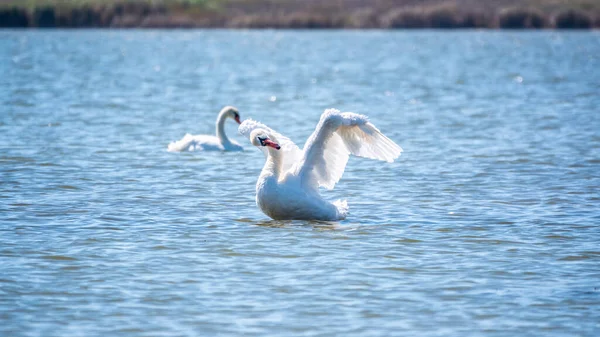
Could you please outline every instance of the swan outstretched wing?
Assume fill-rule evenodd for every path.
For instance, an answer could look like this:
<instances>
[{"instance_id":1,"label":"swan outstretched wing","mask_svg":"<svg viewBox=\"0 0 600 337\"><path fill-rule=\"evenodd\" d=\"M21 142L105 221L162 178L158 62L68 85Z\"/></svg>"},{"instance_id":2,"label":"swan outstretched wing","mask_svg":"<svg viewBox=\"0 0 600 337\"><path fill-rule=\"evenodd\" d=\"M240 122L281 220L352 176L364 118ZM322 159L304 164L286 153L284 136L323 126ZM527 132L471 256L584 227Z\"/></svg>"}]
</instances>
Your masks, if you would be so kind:
<instances>
[{"instance_id":1,"label":"swan outstretched wing","mask_svg":"<svg viewBox=\"0 0 600 337\"><path fill-rule=\"evenodd\" d=\"M302 156L302 152L296 144L287 137L277 132L265 125L257 121L251 119L247 119L242 122L238 128L238 132L248 139L252 131L259 128L264 130L274 137L275 137L278 143L281 147L280 151L284 151L282 166L282 171L285 172L292 168Z\"/></svg>"},{"instance_id":2,"label":"swan outstretched wing","mask_svg":"<svg viewBox=\"0 0 600 337\"><path fill-rule=\"evenodd\" d=\"M342 176L350 154L362 157L392 162L401 155L402 148L384 135L372 124L368 120L367 116L349 112L342 113L335 109L328 109L323 113L315 130L306 142L301 161L297 167L297 173L303 181L316 188L321 186L331 190Z\"/></svg>"}]
</instances>

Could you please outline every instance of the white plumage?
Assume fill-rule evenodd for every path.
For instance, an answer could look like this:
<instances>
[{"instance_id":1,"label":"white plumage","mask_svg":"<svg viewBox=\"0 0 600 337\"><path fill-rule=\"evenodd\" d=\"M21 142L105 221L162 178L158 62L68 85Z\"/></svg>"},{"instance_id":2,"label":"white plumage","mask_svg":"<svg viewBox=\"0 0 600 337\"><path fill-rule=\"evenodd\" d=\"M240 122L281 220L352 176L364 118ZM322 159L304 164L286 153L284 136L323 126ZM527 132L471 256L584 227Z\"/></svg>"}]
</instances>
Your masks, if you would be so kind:
<instances>
[{"instance_id":1,"label":"white plumage","mask_svg":"<svg viewBox=\"0 0 600 337\"><path fill-rule=\"evenodd\" d=\"M230 106L225 106L220 112L216 121L216 135L192 135L188 133L180 141L171 142L168 146L168 151L172 152L195 151L242 151L243 147L236 142L231 140L225 135L224 124L227 118L233 119L238 123L240 123L240 116L237 108Z\"/></svg>"},{"instance_id":2,"label":"white plumage","mask_svg":"<svg viewBox=\"0 0 600 337\"><path fill-rule=\"evenodd\" d=\"M323 113L317 126L301 151L289 138L276 132L265 125L252 120L246 120L239 126L239 132L250 139L251 143L265 152L267 159L256 186L256 202L263 212L274 219L295 219L338 220L346 218L348 208L345 201L330 202L323 200L318 191L320 186L331 190L342 176L350 154L362 157L392 162L401 155L402 149L378 130L364 115L347 112L342 113L335 109L328 109Z\"/></svg>"}]
</instances>

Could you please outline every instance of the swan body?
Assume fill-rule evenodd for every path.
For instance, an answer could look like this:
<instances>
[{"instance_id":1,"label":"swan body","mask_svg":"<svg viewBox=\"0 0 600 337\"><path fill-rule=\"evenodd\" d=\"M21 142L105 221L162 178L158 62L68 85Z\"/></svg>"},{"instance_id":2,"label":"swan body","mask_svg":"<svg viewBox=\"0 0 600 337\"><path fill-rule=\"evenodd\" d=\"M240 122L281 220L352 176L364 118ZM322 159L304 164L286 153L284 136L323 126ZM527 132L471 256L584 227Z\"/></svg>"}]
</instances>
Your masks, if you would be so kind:
<instances>
[{"instance_id":1,"label":"swan body","mask_svg":"<svg viewBox=\"0 0 600 337\"><path fill-rule=\"evenodd\" d=\"M243 147L236 142L229 139L225 134L224 125L227 118L233 119L240 125L240 116L237 108L230 106L225 106L220 112L216 121L216 136L210 135L196 135L186 134L180 141L171 142L168 146L168 151L172 152L195 151L242 151Z\"/></svg>"},{"instance_id":2,"label":"swan body","mask_svg":"<svg viewBox=\"0 0 600 337\"><path fill-rule=\"evenodd\" d=\"M323 199L319 192L319 186L331 190L342 176L350 154L362 157L392 162L401 155L402 149L378 130L364 115L347 112L343 113L335 109L328 109L323 113L317 126L302 150L288 138L271 129L265 125L250 119L243 122L239 127L239 132L250 139L251 143L263 150L266 156L266 162L256 183L256 203L265 214L276 220L290 219L313 220L342 220L347 216L348 208L346 201L341 200L331 203Z\"/></svg>"}]
</instances>

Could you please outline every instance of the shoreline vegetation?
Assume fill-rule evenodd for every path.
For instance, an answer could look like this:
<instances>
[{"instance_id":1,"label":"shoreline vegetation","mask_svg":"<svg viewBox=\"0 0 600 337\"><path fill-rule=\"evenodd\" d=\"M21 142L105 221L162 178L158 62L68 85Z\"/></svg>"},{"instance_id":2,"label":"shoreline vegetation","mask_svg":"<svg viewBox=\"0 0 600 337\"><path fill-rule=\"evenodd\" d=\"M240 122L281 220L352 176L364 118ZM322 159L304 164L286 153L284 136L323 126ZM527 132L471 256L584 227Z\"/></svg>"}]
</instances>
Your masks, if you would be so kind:
<instances>
[{"instance_id":1,"label":"shoreline vegetation","mask_svg":"<svg viewBox=\"0 0 600 337\"><path fill-rule=\"evenodd\" d=\"M0 0L0 28L250 28L301 29L417 29L422 28L445 29L471 28L492 29L587 29L600 28L600 1L594 0L349 0L150 0Z\"/></svg>"}]
</instances>

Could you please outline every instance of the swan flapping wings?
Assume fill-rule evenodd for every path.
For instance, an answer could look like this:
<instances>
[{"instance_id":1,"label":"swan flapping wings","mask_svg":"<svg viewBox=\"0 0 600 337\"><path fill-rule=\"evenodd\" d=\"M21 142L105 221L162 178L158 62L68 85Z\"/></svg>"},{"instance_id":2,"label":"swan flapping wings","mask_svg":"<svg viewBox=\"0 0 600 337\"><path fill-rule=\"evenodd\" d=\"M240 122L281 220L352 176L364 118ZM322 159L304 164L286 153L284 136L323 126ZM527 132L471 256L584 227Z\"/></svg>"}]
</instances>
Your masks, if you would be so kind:
<instances>
[{"instance_id":1,"label":"swan flapping wings","mask_svg":"<svg viewBox=\"0 0 600 337\"><path fill-rule=\"evenodd\" d=\"M349 112L341 112L335 109L327 109L321 116L319 123L312 134L308 139L302 151L288 138L278 133L261 123L251 120L244 121L239 128L239 132L248 138L254 129L264 129L279 141L283 151L282 171L301 177L303 183L315 189L321 187L332 189L342 176L350 154L361 157L392 162L401 155L402 148L384 135L370 122L366 116Z\"/></svg>"},{"instance_id":2,"label":"swan flapping wings","mask_svg":"<svg viewBox=\"0 0 600 337\"><path fill-rule=\"evenodd\" d=\"M368 120L367 116L349 112L342 113L335 109L327 109L322 115L318 125L304 146L302 161L297 172L305 181L310 181L311 184L332 189L342 176L350 154L361 157L392 162L401 155L402 148L384 135L372 124Z\"/></svg>"}]
</instances>

